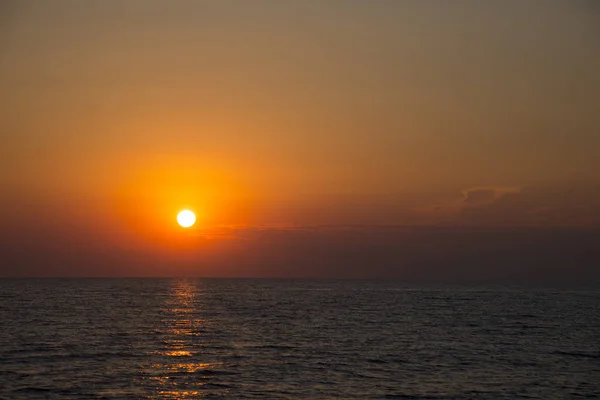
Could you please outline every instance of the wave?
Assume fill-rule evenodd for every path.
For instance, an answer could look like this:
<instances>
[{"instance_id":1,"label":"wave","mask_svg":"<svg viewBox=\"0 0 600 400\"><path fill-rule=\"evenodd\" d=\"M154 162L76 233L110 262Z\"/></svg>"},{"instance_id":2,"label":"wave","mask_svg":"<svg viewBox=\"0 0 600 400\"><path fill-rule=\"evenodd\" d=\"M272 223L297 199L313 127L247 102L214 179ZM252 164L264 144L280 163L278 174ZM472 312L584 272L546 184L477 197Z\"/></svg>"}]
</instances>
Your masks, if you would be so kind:
<instances>
[{"instance_id":1,"label":"wave","mask_svg":"<svg viewBox=\"0 0 600 400\"><path fill-rule=\"evenodd\" d=\"M600 353L595 353L580 351L554 351L553 354L556 354L569 356L582 358L586 358L599 359L600 357Z\"/></svg>"}]
</instances>

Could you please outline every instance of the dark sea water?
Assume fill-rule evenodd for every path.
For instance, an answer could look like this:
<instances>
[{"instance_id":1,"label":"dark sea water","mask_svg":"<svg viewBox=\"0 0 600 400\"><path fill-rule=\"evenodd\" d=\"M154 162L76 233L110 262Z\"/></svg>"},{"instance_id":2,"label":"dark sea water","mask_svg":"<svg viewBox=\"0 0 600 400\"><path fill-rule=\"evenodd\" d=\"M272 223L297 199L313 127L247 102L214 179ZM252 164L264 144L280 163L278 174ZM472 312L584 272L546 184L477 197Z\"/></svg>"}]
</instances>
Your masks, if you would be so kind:
<instances>
[{"instance_id":1,"label":"dark sea water","mask_svg":"<svg viewBox=\"0 0 600 400\"><path fill-rule=\"evenodd\" d=\"M600 397L600 289L575 290L504 287L413 286L391 281L94 279L64 279L16 280L0 280L0 399L193 399L197 398L348 399L563 399Z\"/></svg>"}]
</instances>

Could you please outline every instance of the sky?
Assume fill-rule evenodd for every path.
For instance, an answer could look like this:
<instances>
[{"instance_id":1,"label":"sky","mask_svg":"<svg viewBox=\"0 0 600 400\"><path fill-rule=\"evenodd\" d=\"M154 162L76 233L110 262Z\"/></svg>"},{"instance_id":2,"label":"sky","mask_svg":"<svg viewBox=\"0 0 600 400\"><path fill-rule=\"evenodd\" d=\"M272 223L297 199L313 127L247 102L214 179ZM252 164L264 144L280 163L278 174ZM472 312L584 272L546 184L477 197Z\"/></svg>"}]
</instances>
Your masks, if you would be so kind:
<instances>
[{"instance_id":1,"label":"sky","mask_svg":"<svg viewBox=\"0 0 600 400\"><path fill-rule=\"evenodd\" d=\"M591 0L474 1L234 0L3 0L0 9L0 276L109 276L388 277L442 280L600 280L600 235L600 6ZM188 231L177 226L175 217L182 208L195 210L199 222Z\"/></svg>"}]
</instances>

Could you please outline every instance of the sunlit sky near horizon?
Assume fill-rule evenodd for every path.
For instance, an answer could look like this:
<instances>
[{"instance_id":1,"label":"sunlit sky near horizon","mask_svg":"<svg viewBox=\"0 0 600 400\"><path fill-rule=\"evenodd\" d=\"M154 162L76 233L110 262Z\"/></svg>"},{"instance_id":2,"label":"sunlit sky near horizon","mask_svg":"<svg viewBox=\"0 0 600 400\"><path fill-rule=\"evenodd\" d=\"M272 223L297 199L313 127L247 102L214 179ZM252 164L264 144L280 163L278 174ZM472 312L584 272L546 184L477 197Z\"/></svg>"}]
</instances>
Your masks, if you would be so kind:
<instances>
[{"instance_id":1,"label":"sunlit sky near horizon","mask_svg":"<svg viewBox=\"0 0 600 400\"><path fill-rule=\"evenodd\" d=\"M269 235L325 226L420 226L558 229L600 228L600 7L595 1L335 1L52 0L14 0L0 3L0 190L2 194L0 237L5 259L16 265L32 255L65 264L75 240L80 257L121 258L143 271L143 263L182 257L191 266L199 256L227 251L231 266L239 261L225 242L235 240L240 254L247 254L248 231L262 246L276 240ZM174 217L184 208L193 209L198 218L194 227L183 233ZM15 275L14 267L1 267L0 274ZM63 271L59 268L48 273L71 274L75 267ZM151 274L163 274L163 267L154 266ZM252 247L257 259L266 251ZM275 259L295 257L283 251ZM268 229L268 239L254 237ZM369 240L382 243L379 233Z\"/></svg>"}]
</instances>

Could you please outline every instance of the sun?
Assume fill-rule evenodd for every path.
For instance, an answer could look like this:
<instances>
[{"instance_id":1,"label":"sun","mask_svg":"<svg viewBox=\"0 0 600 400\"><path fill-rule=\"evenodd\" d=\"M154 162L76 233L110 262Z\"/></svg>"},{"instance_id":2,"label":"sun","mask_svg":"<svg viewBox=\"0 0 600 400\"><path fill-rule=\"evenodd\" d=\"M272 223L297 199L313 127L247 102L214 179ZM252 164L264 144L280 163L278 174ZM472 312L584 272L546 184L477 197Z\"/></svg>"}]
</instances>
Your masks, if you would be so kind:
<instances>
[{"instance_id":1,"label":"sun","mask_svg":"<svg viewBox=\"0 0 600 400\"><path fill-rule=\"evenodd\" d=\"M188 210L182 210L177 216L177 221L180 226L184 228L188 228L192 226L193 226L196 221L196 217L194 213L192 211Z\"/></svg>"}]
</instances>

